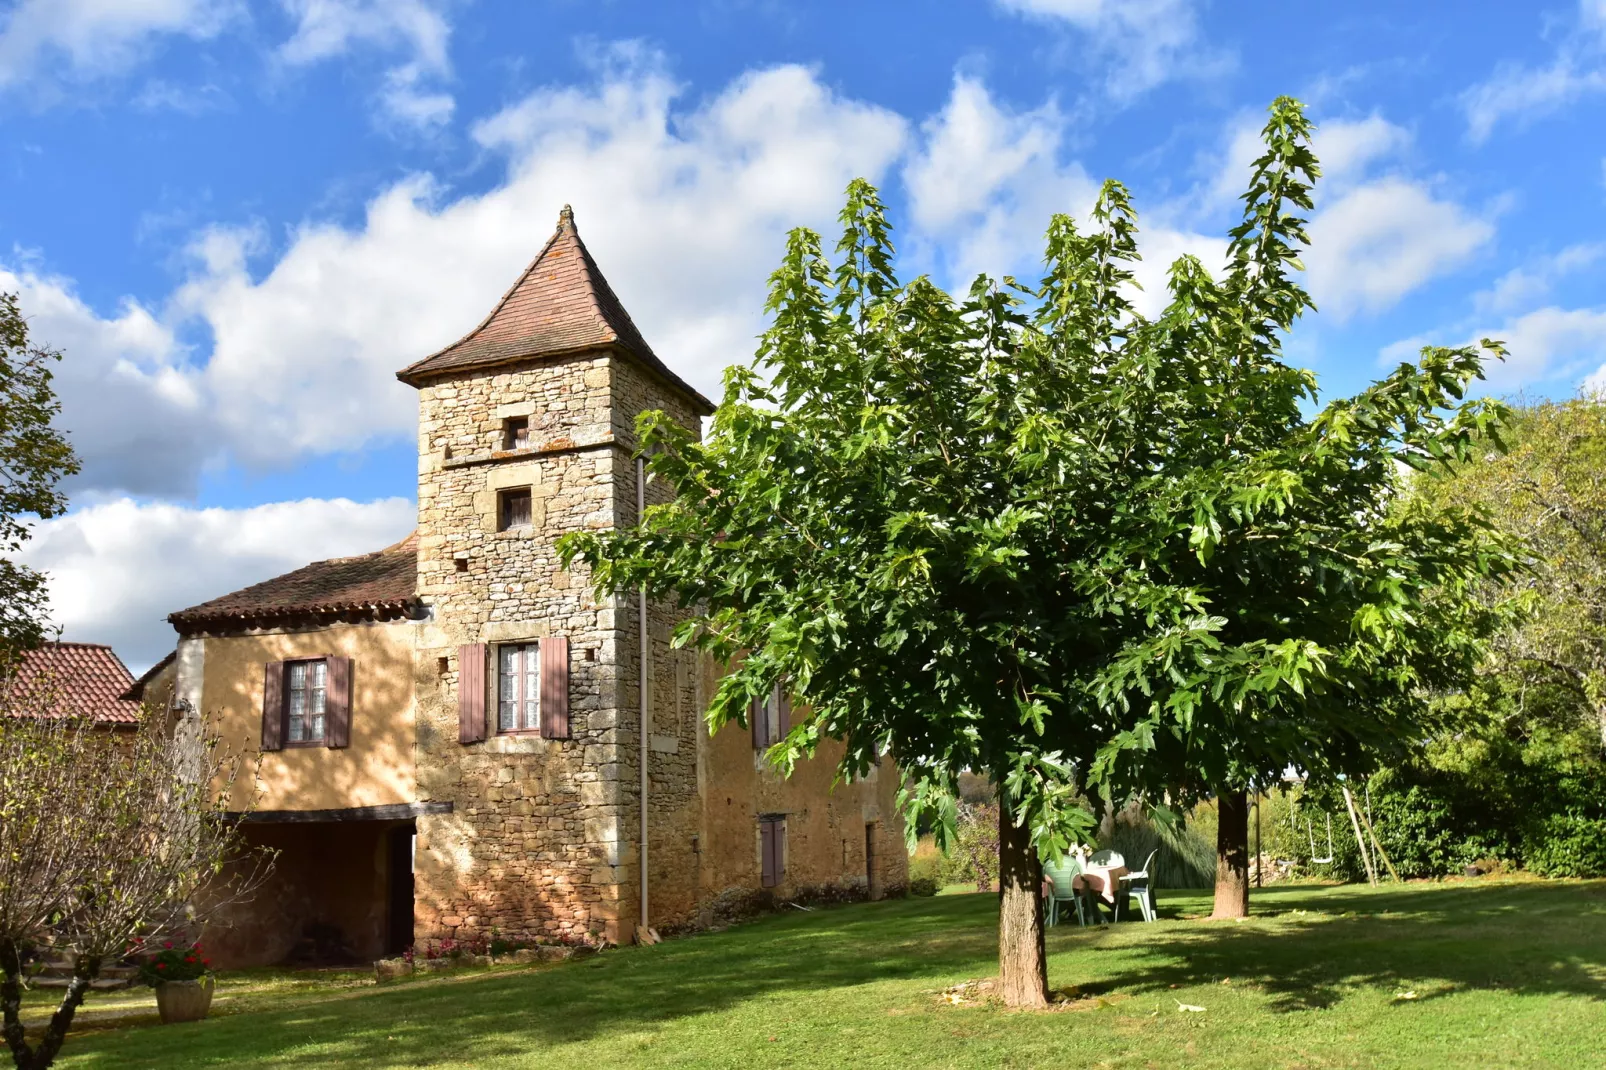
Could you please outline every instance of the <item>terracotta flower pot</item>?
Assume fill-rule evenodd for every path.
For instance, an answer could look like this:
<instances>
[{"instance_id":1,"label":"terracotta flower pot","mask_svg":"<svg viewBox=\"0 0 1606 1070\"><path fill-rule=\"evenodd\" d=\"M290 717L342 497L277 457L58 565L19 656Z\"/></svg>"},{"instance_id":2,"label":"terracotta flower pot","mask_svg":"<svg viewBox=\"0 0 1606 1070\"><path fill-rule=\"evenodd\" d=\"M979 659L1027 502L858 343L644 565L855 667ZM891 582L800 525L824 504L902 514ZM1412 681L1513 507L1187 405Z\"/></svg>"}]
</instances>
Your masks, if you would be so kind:
<instances>
[{"instance_id":1,"label":"terracotta flower pot","mask_svg":"<svg viewBox=\"0 0 1606 1070\"><path fill-rule=\"evenodd\" d=\"M159 1014L162 1022L168 1024L201 1020L207 1016L214 993L214 981L211 975L198 980L161 982L155 986Z\"/></svg>"}]
</instances>

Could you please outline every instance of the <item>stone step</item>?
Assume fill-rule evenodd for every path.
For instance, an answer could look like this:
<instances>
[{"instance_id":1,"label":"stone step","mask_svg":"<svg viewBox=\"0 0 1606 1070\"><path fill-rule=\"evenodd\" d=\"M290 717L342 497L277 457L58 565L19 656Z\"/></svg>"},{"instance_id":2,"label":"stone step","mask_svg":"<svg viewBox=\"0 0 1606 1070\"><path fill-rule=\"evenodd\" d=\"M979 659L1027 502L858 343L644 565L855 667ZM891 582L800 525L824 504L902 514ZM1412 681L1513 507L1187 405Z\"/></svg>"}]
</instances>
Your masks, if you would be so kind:
<instances>
[{"instance_id":1,"label":"stone step","mask_svg":"<svg viewBox=\"0 0 1606 1070\"><path fill-rule=\"evenodd\" d=\"M132 987L134 978L130 977L115 978L101 977L90 982L90 990L95 991L119 990ZM29 986L33 988L50 989L66 989L70 982L70 977L43 975L30 979Z\"/></svg>"}]
</instances>

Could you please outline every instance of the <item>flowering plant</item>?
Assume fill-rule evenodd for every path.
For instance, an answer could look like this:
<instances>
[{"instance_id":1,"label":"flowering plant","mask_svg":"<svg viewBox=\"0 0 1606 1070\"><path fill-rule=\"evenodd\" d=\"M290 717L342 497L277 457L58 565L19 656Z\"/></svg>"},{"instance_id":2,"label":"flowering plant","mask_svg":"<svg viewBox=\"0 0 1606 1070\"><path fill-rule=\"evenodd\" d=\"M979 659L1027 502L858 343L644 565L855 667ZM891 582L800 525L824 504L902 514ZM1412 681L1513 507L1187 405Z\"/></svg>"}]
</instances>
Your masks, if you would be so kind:
<instances>
[{"instance_id":1,"label":"flowering plant","mask_svg":"<svg viewBox=\"0 0 1606 1070\"><path fill-rule=\"evenodd\" d=\"M172 942L166 942L160 950L151 955L141 968L139 978L142 983L153 986L168 981L192 981L201 979L211 974L210 960L204 956L201 945L196 943L176 948Z\"/></svg>"}]
</instances>

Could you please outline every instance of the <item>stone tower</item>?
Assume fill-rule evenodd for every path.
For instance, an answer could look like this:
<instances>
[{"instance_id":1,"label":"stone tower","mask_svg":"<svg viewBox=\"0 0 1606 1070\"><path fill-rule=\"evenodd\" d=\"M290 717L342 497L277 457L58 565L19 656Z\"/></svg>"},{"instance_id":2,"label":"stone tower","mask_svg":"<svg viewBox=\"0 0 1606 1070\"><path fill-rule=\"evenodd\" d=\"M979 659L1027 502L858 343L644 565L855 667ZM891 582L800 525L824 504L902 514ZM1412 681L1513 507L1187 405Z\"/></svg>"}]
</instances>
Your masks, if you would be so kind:
<instances>
[{"instance_id":1,"label":"stone tower","mask_svg":"<svg viewBox=\"0 0 1606 1070\"><path fill-rule=\"evenodd\" d=\"M486 319L463 339L397 373L419 391L418 594L430 613L414 663L417 710L415 755L420 800L452 807L418 818L415 864L415 919L418 940L481 937L629 940L636 915L639 634L632 598L596 599L584 574L559 570L554 543L565 532L633 524L637 520L634 424L640 411L659 408L694 431L713 406L654 355L600 272L564 207L555 233ZM697 801L695 697L698 673L667 650L668 617L655 610L648 630L665 662L655 674L651 734L654 809L695 811Z\"/></svg>"}]
</instances>

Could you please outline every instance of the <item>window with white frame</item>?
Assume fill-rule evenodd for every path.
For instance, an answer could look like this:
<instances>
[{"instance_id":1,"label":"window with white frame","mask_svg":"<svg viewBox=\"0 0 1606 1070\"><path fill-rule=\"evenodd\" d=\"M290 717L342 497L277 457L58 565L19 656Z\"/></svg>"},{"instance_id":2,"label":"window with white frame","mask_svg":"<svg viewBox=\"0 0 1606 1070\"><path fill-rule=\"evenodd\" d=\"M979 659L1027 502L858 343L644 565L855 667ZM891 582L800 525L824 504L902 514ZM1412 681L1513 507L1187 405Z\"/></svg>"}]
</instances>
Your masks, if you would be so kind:
<instances>
[{"instance_id":1,"label":"window with white frame","mask_svg":"<svg viewBox=\"0 0 1606 1070\"><path fill-rule=\"evenodd\" d=\"M505 733L540 730L540 656L538 643L523 644L505 644L498 647L498 731Z\"/></svg>"},{"instance_id":2,"label":"window with white frame","mask_svg":"<svg viewBox=\"0 0 1606 1070\"><path fill-rule=\"evenodd\" d=\"M286 715L287 743L324 743L327 693L327 663L324 659L287 662L286 668Z\"/></svg>"}]
</instances>

